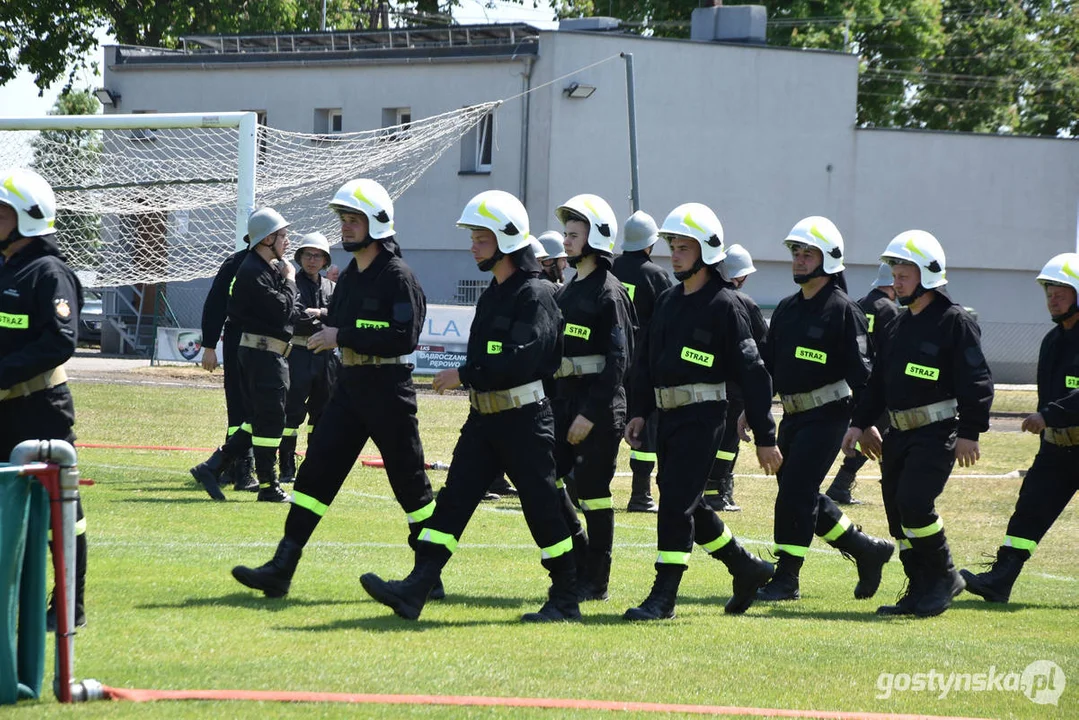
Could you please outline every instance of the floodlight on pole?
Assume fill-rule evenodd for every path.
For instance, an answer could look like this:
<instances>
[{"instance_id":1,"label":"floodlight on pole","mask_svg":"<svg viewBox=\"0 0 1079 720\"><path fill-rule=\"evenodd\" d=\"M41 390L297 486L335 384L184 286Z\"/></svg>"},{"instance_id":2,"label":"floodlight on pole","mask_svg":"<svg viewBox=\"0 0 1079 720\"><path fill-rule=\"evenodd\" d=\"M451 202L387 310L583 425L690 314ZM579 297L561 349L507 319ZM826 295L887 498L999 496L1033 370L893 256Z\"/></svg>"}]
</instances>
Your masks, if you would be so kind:
<instances>
[{"instance_id":1,"label":"floodlight on pole","mask_svg":"<svg viewBox=\"0 0 1079 720\"><path fill-rule=\"evenodd\" d=\"M583 84L577 82L573 82L563 90L568 97L576 99L585 99L590 97L596 90L595 86Z\"/></svg>"},{"instance_id":2,"label":"floodlight on pole","mask_svg":"<svg viewBox=\"0 0 1079 720\"><path fill-rule=\"evenodd\" d=\"M102 105L111 106L118 106L122 97L119 93L115 93L105 88L99 88L94 91L94 93Z\"/></svg>"}]
</instances>

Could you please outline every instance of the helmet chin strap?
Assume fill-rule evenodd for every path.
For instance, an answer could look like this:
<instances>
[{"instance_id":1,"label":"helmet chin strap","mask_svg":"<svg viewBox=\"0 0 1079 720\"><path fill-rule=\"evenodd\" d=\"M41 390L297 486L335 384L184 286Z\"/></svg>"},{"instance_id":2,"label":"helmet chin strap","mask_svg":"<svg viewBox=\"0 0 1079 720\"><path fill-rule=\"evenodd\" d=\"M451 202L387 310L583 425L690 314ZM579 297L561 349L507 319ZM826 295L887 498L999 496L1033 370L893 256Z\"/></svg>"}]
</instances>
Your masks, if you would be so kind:
<instances>
[{"instance_id":1,"label":"helmet chin strap","mask_svg":"<svg viewBox=\"0 0 1079 720\"><path fill-rule=\"evenodd\" d=\"M342 249L347 252L358 252L364 250L375 241L369 233L362 241L343 241L341 245Z\"/></svg>"},{"instance_id":2,"label":"helmet chin strap","mask_svg":"<svg viewBox=\"0 0 1079 720\"><path fill-rule=\"evenodd\" d=\"M1068 320L1077 314L1079 314L1079 304L1074 304L1071 308L1063 314L1050 316L1053 322L1059 324Z\"/></svg>"},{"instance_id":3,"label":"helmet chin strap","mask_svg":"<svg viewBox=\"0 0 1079 720\"><path fill-rule=\"evenodd\" d=\"M694 264L690 269L674 273L676 280L683 282L691 277L706 266L702 258L698 257Z\"/></svg>"},{"instance_id":4,"label":"helmet chin strap","mask_svg":"<svg viewBox=\"0 0 1079 720\"><path fill-rule=\"evenodd\" d=\"M19 240L24 238L19 232L17 225L11 231L6 238L0 240L0 252L2 252Z\"/></svg>"},{"instance_id":5,"label":"helmet chin strap","mask_svg":"<svg viewBox=\"0 0 1079 720\"><path fill-rule=\"evenodd\" d=\"M506 255L498 248L495 253L489 258L477 262L477 266L480 271L485 272L491 271L496 264Z\"/></svg>"},{"instance_id":6,"label":"helmet chin strap","mask_svg":"<svg viewBox=\"0 0 1079 720\"><path fill-rule=\"evenodd\" d=\"M896 292L896 300L900 306L907 307L928 291L923 285L919 284L915 291L910 296L901 296Z\"/></svg>"},{"instance_id":7,"label":"helmet chin strap","mask_svg":"<svg viewBox=\"0 0 1079 720\"><path fill-rule=\"evenodd\" d=\"M828 275L823 270L823 263L808 274L793 274L793 279L796 284L802 285L817 277L824 277Z\"/></svg>"},{"instance_id":8,"label":"helmet chin strap","mask_svg":"<svg viewBox=\"0 0 1079 720\"><path fill-rule=\"evenodd\" d=\"M567 262L570 267L576 269L580 262L582 262L588 255L592 254L593 250L590 245L585 244L580 254L572 257L567 256Z\"/></svg>"}]
</instances>

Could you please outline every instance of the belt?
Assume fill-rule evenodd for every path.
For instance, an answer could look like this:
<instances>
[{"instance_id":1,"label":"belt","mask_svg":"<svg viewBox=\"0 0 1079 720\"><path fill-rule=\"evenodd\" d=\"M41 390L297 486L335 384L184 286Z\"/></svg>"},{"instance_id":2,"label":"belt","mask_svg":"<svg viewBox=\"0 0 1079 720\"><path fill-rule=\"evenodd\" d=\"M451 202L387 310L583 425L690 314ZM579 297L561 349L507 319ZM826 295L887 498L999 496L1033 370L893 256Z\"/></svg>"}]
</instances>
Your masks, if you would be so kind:
<instances>
[{"instance_id":1,"label":"belt","mask_svg":"<svg viewBox=\"0 0 1079 720\"><path fill-rule=\"evenodd\" d=\"M290 339L289 344L295 347L300 347L306 349L308 341L310 336L294 336Z\"/></svg>"},{"instance_id":2,"label":"belt","mask_svg":"<svg viewBox=\"0 0 1079 720\"><path fill-rule=\"evenodd\" d=\"M545 397L542 381L537 380L530 383L505 390L482 392L469 390L470 405L481 414L493 414L539 402Z\"/></svg>"},{"instance_id":3,"label":"belt","mask_svg":"<svg viewBox=\"0 0 1079 720\"><path fill-rule=\"evenodd\" d=\"M240 346L272 352L281 356L287 357L291 350L291 346L289 342L268 336L244 332L241 335L239 343Z\"/></svg>"},{"instance_id":4,"label":"belt","mask_svg":"<svg viewBox=\"0 0 1079 720\"><path fill-rule=\"evenodd\" d=\"M957 399L948 399L927 405L899 411L889 411L889 416L892 426L901 431L907 431L945 420L958 417Z\"/></svg>"},{"instance_id":5,"label":"belt","mask_svg":"<svg viewBox=\"0 0 1079 720\"><path fill-rule=\"evenodd\" d=\"M590 355L587 356L563 357L560 366L553 376L556 379L573 376L580 376L600 373L605 368L606 360L604 355Z\"/></svg>"},{"instance_id":6,"label":"belt","mask_svg":"<svg viewBox=\"0 0 1079 720\"><path fill-rule=\"evenodd\" d=\"M61 366L41 374L21 383L16 383L11 388L0 389L0 401L10 400L28 396L35 393L64 383L68 380L65 369Z\"/></svg>"},{"instance_id":7,"label":"belt","mask_svg":"<svg viewBox=\"0 0 1079 720\"><path fill-rule=\"evenodd\" d=\"M677 386L655 388L656 405L661 409L668 410L696 403L726 400L726 383L711 384L701 383L696 383Z\"/></svg>"},{"instance_id":8,"label":"belt","mask_svg":"<svg viewBox=\"0 0 1079 720\"><path fill-rule=\"evenodd\" d=\"M852 391L844 379L807 392L780 396L781 402L786 413L791 414L808 411L845 398L851 397Z\"/></svg>"},{"instance_id":9,"label":"belt","mask_svg":"<svg viewBox=\"0 0 1079 720\"><path fill-rule=\"evenodd\" d=\"M358 353L348 348L341 348L342 365L347 366L371 366L394 365L404 365L408 364L408 356L390 357L384 357Z\"/></svg>"},{"instance_id":10,"label":"belt","mask_svg":"<svg viewBox=\"0 0 1079 720\"><path fill-rule=\"evenodd\" d=\"M1058 446L1067 447L1079 446L1079 426L1073 426L1062 428L1054 428L1046 427L1043 432L1043 437L1045 441Z\"/></svg>"}]
</instances>

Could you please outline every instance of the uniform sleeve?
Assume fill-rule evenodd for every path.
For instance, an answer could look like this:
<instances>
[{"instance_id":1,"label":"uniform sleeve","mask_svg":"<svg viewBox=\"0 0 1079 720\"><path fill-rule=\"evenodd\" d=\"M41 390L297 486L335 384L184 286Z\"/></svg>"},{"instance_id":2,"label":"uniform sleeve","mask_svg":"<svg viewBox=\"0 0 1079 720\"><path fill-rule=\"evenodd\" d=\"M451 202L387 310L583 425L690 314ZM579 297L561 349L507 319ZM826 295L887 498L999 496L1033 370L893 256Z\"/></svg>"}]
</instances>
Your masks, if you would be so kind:
<instances>
[{"instance_id":1,"label":"uniform sleeve","mask_svg":"<svg viewBox=\"0 0 1079 720\"><path fill-rule=\"evenodd\" d=\"M870 374L865 386L856 397L854 402L855 406L850 425L862 430L874 425L886 409L885 390L885 360L888 356L888 347L893 326L889 325L886 330L877 329L875 334L878 345L876 349L876 359L872 364Z\"/></svg>"},{"instance_id":2,"label":"uniform sleeve","mask_svg":"<svg viewBox=\"0 0 1079 720\"><path fill-rule=\"evenodd\" d=\"M500 342L490 342L479 350L484 353L482 363L473 358L459 368L459 375L464 385L480 391L515 387L540 377L543 365L550 360L555 349L561 357L562 316L551 294L522 293L518 294L507 339ZM498 352L491 352L496 345Z\"/></svg>"},{"instance_id":3,"label":"uniform sleeve","mask_svg":"<svg viewBox=\"0 0 1079 720\"><path fill-rule=\"evenodd\" d=\"M635 329L635 316L627 295L621 293L608 298L604 305L603 326L600 330L608 336L608 347L605 356L605 364L596 381L592 382L582 412L585 417L594 422L605 415L609 414L619 388L623 385L632 354L633 340Z\"/></svg>"},{"instance_id":4,"label":"uniform sleeve","mask_svg":"<svg viewBox=\"0 0 1079 720\"><path fill-rule=\"evenodd\" d=\"M954 339L953 368L959 415L958 437L977 441L979 434L989 430L989 416L994 392L990 370L981 348L980 331L974 320L964 314L958 317L954 325Z\"/></svg>"},{"instance_id":5,"label":"uniform sleeve","mask_svg":"<svg viewBox=\"0 0 1079 720\"><path fill-rule=\"evenodd\" d=\"M630 391L629 396L631 404L629 411L630 418L639 417L647 419L656 408L654 388L651 376L650 359L651 334L662 303L662 298L657 304L651 324L641 333L639 346L635 350L635 360L630 371Z\"/></svg>"},{"instance_id":6,"label":"uniform sleeve","mask_svg":"<svg viewBox=\"0 0 1079 720\"><path fill-rule=\"evenodd\" d=\"M869 357L870 349L868 333L868 323L863 311L854 303L850 303L844 319L844 346L846 350L846 363L845 380L854 392L856 398L866 384L871 374L871 363Z\"/></svg>"},{"instance_id":7,"label":"uniform sleeve","mask_svg":"<svg viewBox=\"0 0 1079 720\"><path fill-rule=\"evenodd\" d=\"M1074 390L1064 396L1048 403L1040 411L1047 426L1057 428L1074 426L1079 425L1079 390Z\"/></svg>"},{"instance_id":8,"label":"uniform sleeve","mask_svg":"<svg viewBox=\"0 0 1079 720\"><path fill-rule=\"evenodd\" d=\"M206 347L214 348L221 336L224 323L227 317L227 305L230 286L235 276L236 265L231 258L223 262L214 278L203 307L201 325L203 344Z\"/></svg>"},{"instance_id":9,"label":"uniform sleeve","mask_svg":"<svg viewBox=\"0 0 1079 720\"><path fill-rule=\"evenodd\" d=\"M289 325L295 317L298 291L295 282L291 280L277 282L276 270L271 273L267 272L260 272L255 278L255 282L259 289L258 294L252 296L258 298L260 313L264 313L263 317L275 325Z\"/></svg>"},{"instance_id":10,"label":"uniform sleeve","mask_svg":"<svg viewBox=\"0 0 1079 720\"><path fill-rule=\"evenodd\" d=\"M755 303L749 303L746 308L751 332L752 336L759 346L764 340L767 334L768 329L768 325L759 306Z\"/></svg>"},{"instance_id":11,"label":"uniform sleeve","mask_svg":"<svg viewBox=\"0 0 1079 720\"><path fill-rule=\"evenodd\" d=\"M758 349L760 357L770 377L774 374L774 356L775 332L776 320L779 308L773 311L772 317L762 341L760 341Z\"/></svg>"},{"instance_id":12,"label":"uniform sleeve","mask_svg":"<svg viewBox=\"0 0 1079 720\"><path fill-rule=\"evenodd\" d=\"M725 366L731 368L744 396L746 420L753 431L755 446L768 447L776 445L775 424L771 414L772 383L771 378L760 355L757 345L751 334L748 315L741 303L731 303L723 330L725 359Z\"/></svg>"},{"instance_id":13,"label":"uniform sleeve","mask_svg":"<svg viewBox=\"0 0 1079 720\"><path fill-rule=\"evenodd\" d=\"M13 352L5 352L0 360L0 388L9 388L62 365L74 354L77 342L77 331L82 300L81 288L72 273L52 271L41 276L32 289L32 306L27 333L32 333L36 338Z\"/></svg>"},{"instance_id":14,"label":"uniform sleeve","mask_svg":"<svg viewBox=\"0 0 1079 720\"><path fill-rule=\"evenodd\" d=\"M388 327L356 327L357 318L340 318L344 321L338 328L338 344L361 353L384 357L406 356L415 350L426 315L426 299L421 287L414 277L397 271L390 281L394 283L391 316Z\"/></svg>"}]
</instances>

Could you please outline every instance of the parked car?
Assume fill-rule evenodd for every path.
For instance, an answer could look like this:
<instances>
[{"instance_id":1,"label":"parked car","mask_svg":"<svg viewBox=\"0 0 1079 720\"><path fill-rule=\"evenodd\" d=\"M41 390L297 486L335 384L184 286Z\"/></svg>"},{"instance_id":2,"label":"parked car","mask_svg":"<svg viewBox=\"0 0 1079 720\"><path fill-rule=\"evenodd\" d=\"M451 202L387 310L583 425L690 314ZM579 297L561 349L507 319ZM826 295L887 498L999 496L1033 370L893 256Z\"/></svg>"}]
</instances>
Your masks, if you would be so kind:
<instances>
[{"instance_id":1,"label":"parked car","mask_svg":"<svg viewBox=\"0 0 1079 720\"><path fill-rule=\"evenodd\" d=\"M78 332L78 341L83 344L100 344L102 324L104 320L103 311L103 305L101 296L97 291L86 289L84 293L84 303L80 319L80 324Z\"/></svg>"}]
</instances>

